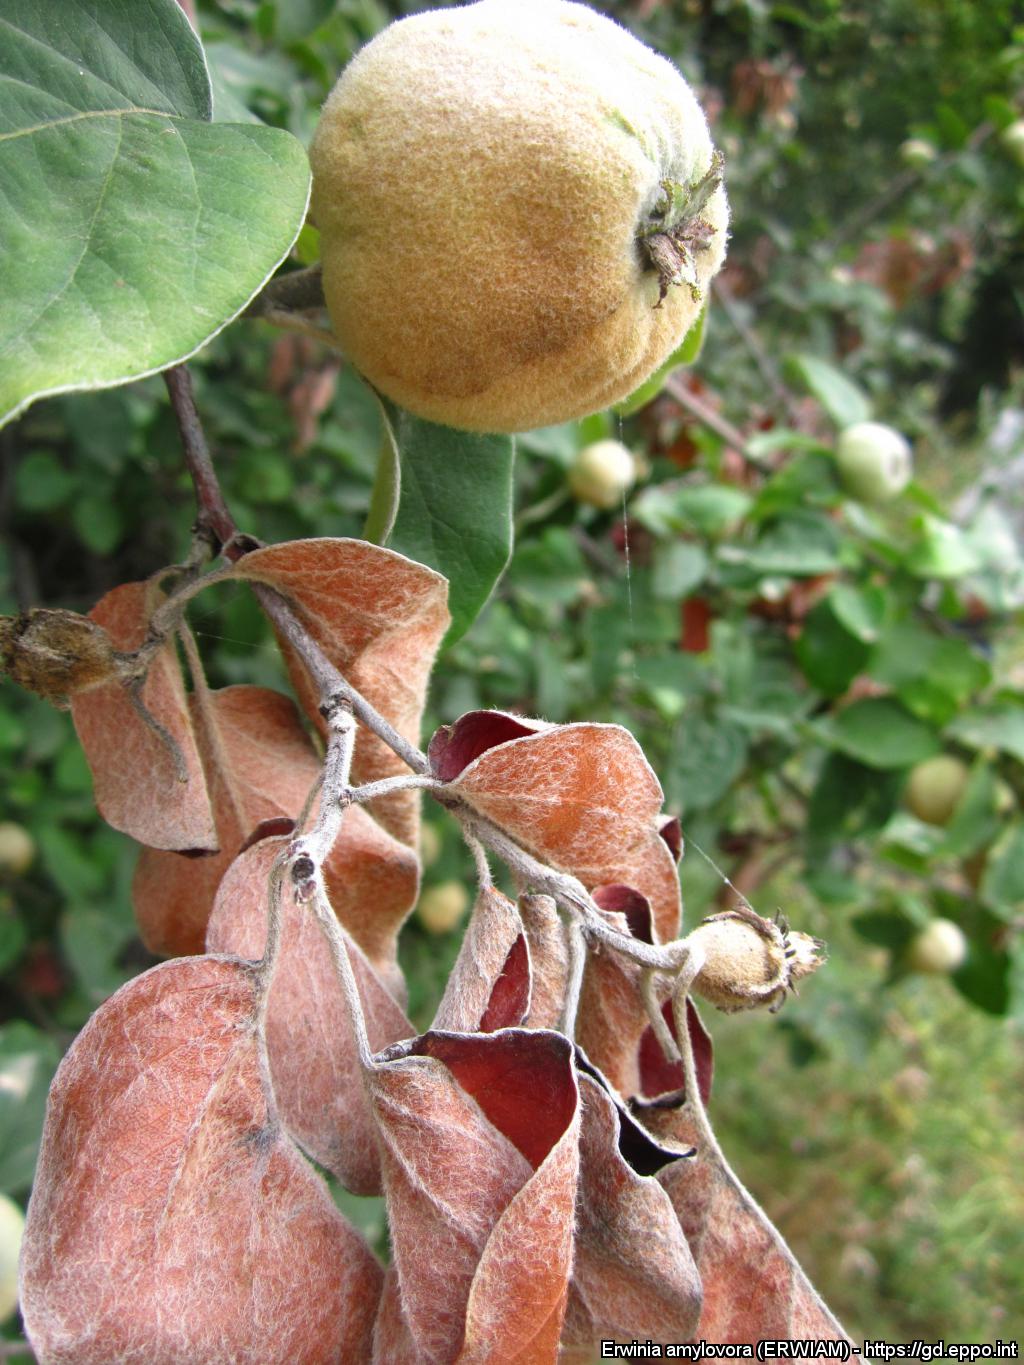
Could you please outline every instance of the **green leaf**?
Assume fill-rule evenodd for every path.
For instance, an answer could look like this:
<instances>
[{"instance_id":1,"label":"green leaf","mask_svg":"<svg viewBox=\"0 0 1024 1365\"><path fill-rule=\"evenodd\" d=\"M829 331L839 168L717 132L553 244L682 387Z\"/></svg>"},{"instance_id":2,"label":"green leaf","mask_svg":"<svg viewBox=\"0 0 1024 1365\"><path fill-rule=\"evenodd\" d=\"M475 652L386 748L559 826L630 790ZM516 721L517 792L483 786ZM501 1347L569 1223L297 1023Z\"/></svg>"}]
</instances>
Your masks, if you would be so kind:
<instances>
[{"instance_id":1,"label":"green leaf","mask_svg":"<svg viewBox=\"0 0 1024 1365\"><path fill-rule=\"evenodd\" d=\"M17 1193L29 1188L33 1176L49 1086L59 1059L58 1049L53 1039L26 1022L17 1020L0 1027L0 1191Z\"/></svg>"},{"instance_id":2,"label":"green leaf","mask_svg":"<svg viewBox=\"0 0 1024 1365\"><path fill-rule=\"evenodd\" d=\"M840 696L849 686L855 676L862 671L869 654L868 646L848 630L838 616L829 600L824 600L816 605L806 617L801 633L794 646L796 657L807 680L820 691L831 697Z\"/></svg>"},{"instance_id":3,"label":"green leaf","mask_svg":"<svg viewBox=\"0 0 1024 1365\"><path fill-rule=\"evenodd\" d=\"M871 419L872 407L866 395L844 373L828 362L809 354L795 353L785 358L783 369L790 382L801 385L815 397L839 429Z\"/></svg>"},{"instance_id":4,"label":"green leaf","mask_svg":"<svg viewBox=\"0 0 1024 1365\"><path fill-rule=\"evenodd\" d=\"M808 806L807 829L809 856L813 862L822 862L833 846L875 833L885 825L895 809L903 782L903 774L879 772L840 753L828 753L824 759Z\"/></svg>"},{"instance_id":5,"label":"green leaf","mask_svg":"<svg viewBox=\"0 0 1024 1365\"><path fill-rule=\"evenodd\" d=\"M987 707L977 707L965 712L948 726L947 734L972 748L1002 750L1024 763L1024 706L1006 700Z\"/></svg>"},{"instance_id":6,"label":"green leaf","mask_svg":"<svg viewBox=\"0 0 1024 1365\"><path fill-rule=\"evenodd\" d=\"M944 726L955 717L968 699L986 686L991 678L991 666L966 640L943 636L916 620L903 618L893 622L884 632L867 669L873 678L892 687L900 701L919 718L937 726Z\"/></svg>"},{"instance_id":7,"label":"green leaf","mask_svg":"<svg viewBox=\"0 0 1024 1365\"><path fill-rule=\"evenodd\" d=\"M661 391L671 373L678 368L695 363L702 349L705 334L709 303L705 302L679 347L669 356L668 360L624 400L613 406L612 411L622 417L631 416L652 401Z\"/></svg>"},{"instance_id":8,"label":"green leaf","mask_svg":"<svg viewBox=\"0 0 1024 1365\"><path fill-rule=\"evenodd\" d=\"M918 931L917 927L904 915L896 911L871 911L854 916L851 921L852 926L857 933L868 942L898 952L906 947Z\"/></svg>"},{"instance_id":9,"label":"green leaf","mask_svg":"<svg viewBox=\"0 0 1024 1365\"><path fill-rule=\"evenodd\" d=\"M749 545L732 543L722 546L717 553L724 564L742 566L760 575L814 576L840 569L840 539L834 524L826 515L811 510L801 511L795 510L766 526L756 543Z\"/></svg>"},{"instance_id":10,"label":"green leaf","mask_svg":"<svg viewBox=\"0 0 1024 1365\"><path fill-rule=\"evenodd\" d=\"M981 567L981 559L965 534L957 525L938 517L925 514L920 519L918 540L905 557L905 566L912 573L921 578L953 579L965 576Z\"/></svg>"},{"instance_id":11,"label":"green leaf","mask_svg":"<svg viewBox=\"0 0 1024 1365\"><path fill-rule=\"evenodd\" d=\"M194 353L241 311L282 260L303 223L310 174L304 149L289 133L261 125L213 123L210 85L199 40L174 0L0 0L0 180L4 185L4 211L0 218L0 421L7 420L43 394L107 387L157 371Z\"/></svg>"},{"instance_id":12,"label":"green leaf","mask_svg":"<svg viewBox=\"0 0 1024 1365\"><path fill-rule=\"evenodd\" d=\"M703 581L709 566L707 555L699 545L681 540L656 542L652 559L652 574L651 585L653 596L660 600L677 601L687 596Z\"/></svg>"},{"instance_id":13,"label":"green leaf","mask_svg":"<svg viewBox=\"0 0 1024 1365\"><path fill-rule=\"evenodd\" d=\"M813 727L826 744L872 768L890 770L909 767L939 751L941 746L936 733L899 704L888 698L870 698L854 702Z\"/></svg>"},{"instance_id":14,"label":"green leaf","mask_svg":"<svg viewBox=\"0 0 1024 1365\"><path fill-rule=\"evenodd\" d=\"M509 561L513 540L512 501L514 445L510 436L469 433L427 422L384 402L388 429L400 469L400 495L388 547L442 573L450 582L449 608L453 619L445 644L452 644L467 631L486 602Z\"/></svg>"},{"instance_id":15,"label":"green leaf","mask_svg":"<svg viewBox=\"0 0 1024 1365\"><path fill-rule=\"evenodd\" d=\"M666 776L666 785L670 802L680 805L685 812L711 806L726 792L742 771L747 757L747 740L743 730L737 725L724 719L715 719L694 707L683 715L674 731Z\"/></svg>"},{"instance_id":16,"label":"green leaf","mask_svg":"<svg viewBox=\"0 0 1024 1365\"><path fill-rule=\"evenodd\" d=\"M680 532L693 532L710 537L720 535L731 528L744 517L753 501L748 493L728 485L708 484L704 485L654 485L645 490L631 503L631 515L655 535L665 536Z\"/></svg>"},{"instance_id":17,"label":"green leaf","mask_svg":"<svg viewBox=\"0 0 1024 1365\"><path fill-rule=\"evenodd\" d=\"M850 634L867 646L873 644L878 640L889 609L890 597L885 588L875 585L856 586L851 584L840 583L833 586L828 595L828 601L837 619Z\"/></svg>"},{"instance_id":18,"label":"green leaf","mask_svg":"<svg viewBox=\"0 0 1024 1365\"><path fill-rule=\"evenodd\" d=\"M1004 919L1013 919L1024 904L1024 824L1014 822L989 853L980 887L981 898L994 912Z\"/></svg>"}]
</instances>

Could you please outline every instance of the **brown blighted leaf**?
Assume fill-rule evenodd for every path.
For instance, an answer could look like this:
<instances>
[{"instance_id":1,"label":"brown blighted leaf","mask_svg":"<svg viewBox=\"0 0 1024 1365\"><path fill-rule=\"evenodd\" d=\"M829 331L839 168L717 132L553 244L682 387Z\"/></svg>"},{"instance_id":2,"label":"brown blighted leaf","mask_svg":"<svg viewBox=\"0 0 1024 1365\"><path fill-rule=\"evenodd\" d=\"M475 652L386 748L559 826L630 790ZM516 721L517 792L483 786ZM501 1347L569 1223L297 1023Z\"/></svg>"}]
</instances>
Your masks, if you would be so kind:
<instances>
[{"instance_id":1,"label":"brown blighted leaf","mask_svg":"<svg viewBox=\"0 0 1024 1365\"><path fill-rule=\"evenodd\" d=\"M583 1050L621 1095L628 1097L640 1092L639 1059L640 1040L648 1024L640 987L641 969L611 949L588 952L577 1019L577 1036ZM651 910L646 898L632 888L624 885L610 885L594 888L593 897L609 926L649 944L652 940Z\"/></svg>"},{"instance_id":2,"label":"brown blighted leaf","mask_svg":"<svg viewBox=\"0 0 1024 1365\"><path fill-rule=\"evenodd\" d=\"M122 683L115 680L71 697L72 718L93 776L96 803L105 821L150 847L167 850L214 851L218 846L218 836L173 638L160 648L150 665L140 696L146 711L172 738L177 751L138 713ZM138 649L146 637L150 616L165 598L155 584L135 581L113 589L93 608L89 618L106 632L116 649L127 652Z\"/></svg>"},{"instance_id":3,"label":"brown blighted leaf","mask_svg":"<svg viewBox=\"0 0 1024 1365\"><path fill-rule=\"evenodd\" d=\"M22 1305L29 1337L40 1360L50 1365L182 1365L229 1360L238 1365L295 1365L366 1358L382 1273L362 1238L337 1211L325 1186L268 1112L255 1034L256 988L250 968L236 961L204 957L160 965L126 985L95 1014L65 1057L52 1087L23 1250Z\"/></svg>"},{"instance_id":4,"label":"brown blighted leaf","mask_svg":"<svg viewBox=\"0 0 1024 1365\"><path fill-rule=\"evenodd\" d=\"M769 1338L829 1340L850 1340L816 1292L781 1235L723 1161L699 1153L693 1160L676 1162L658 1175L669 1195L695 1259L704 1289L704 1302L696 1337L718 1343L747 1343ZM646 1124L659 1138L670 1138L683 1143L696 1141L697 1135L685 1108L663 1109L648 1107L641 1112Z\"/></svg>"},{"instance_id":5,"label":"brown blighted leaf","mask_svg":"<svg viewBox=\"0 0 1024 1365\"><path fill-rule=\"evenodd\" d=\"M535 1365L556 1361L571 1268L573 1220L578 1171L579 1096L572 1044L549 1031L510 1029L488 1034L428 1033L381 1056L367 1078L378 1118L397 1284L390 1287L376 1332L374 1361L395 1365L408 1361L478 1365L493 1361ZM398 1307L404 1320L404 1330L392 1320Z\"/></svg>"},{"instance_id":6,"label":"brown blighted leaf","mask_svg":"<svg viewBox=\"0 0 1024 1365\"><path fill-rule=\"evenodd\" d=\"M237 577L271 586L290 600L300 620L340 672L407 739L417 744L426 691L434 656L448 626L447 583L441 575L394 552L358 540L315 538L279 544L246 554L235 566ZM365 782L407 772L405 766L382 741L360 725L352 770L354 782ZM404 842L415 846L418 824L419 794L411 790L380 799L372 810L383 826ZM289 645L281 644L298 695L308 715L322 726L317 691Z\"/></svg>"},{"instance_id":7,"label":"brown blighted leaf","mask_svg":"<svg viewBox=\"0 0 1024 1365\"><path fill-rule=\"evenodd\" d=\"M673 856L658 831L663 796L661 787L635 739L621 726L578 722L554 727L532 735L510 738L480 753L450 780L450 789L542 860L581 879L588 888L619 882L637 888L651 903L657 942L674 938L679 926L680 898L678 877ZM430 750L448 772L450 754L459 752L459 726L480 727L479 713L470 713L446 732L439 746Z\"/></svg>"},{"instance_id":8,"label":"brown blighted leaf","mask_svg":"<svg viewBox=\"0 0 1024 1365\"><path fill-rule=\"evenodd\" d=\"M459 1032L492 1031L522 1024L529 1010L530 998L530 963L528 949L516 906L496 888L486 887L479 892L456 960L434 1019L433 1029Z\"/></svg>"},{"instance_id":9,"label":"brown blighted leaf","mask_svg":"<svg viewBox=\"0 0 1024 1365\"><path fill-rule=\"evenodd\" d=\"M530 1009L525 1022L529 1028L558 1028L562 1021L569 973L569 959L565 932L552 897L540 895L525 895L519 899L519 911L529 948L531 975Z\"/></svg>"},{"instance_id":10,"label":"brown blighted leaf","mask_svg":"<svg viewBox=\"0 0 1024 1365\"><path fill-rule=\"evenodd\" d=\"M583 1109L580 1143L580 1172L572 1288L562 1344L591 1345L596 1357L601 1339L683 1341L694 1338L701 1309L701 1284L687 1243L668 1196L654 1176L637 1174L619 1151L621 1115L608 1093L590 1075L580 1074Z\"/></svg>"},{"instance_id":11,"label":"brown blighted leaf","mask_svg":"<svg viewBox=\"0 0 1024 1365\"><path fill-rule=\"evenodd\" d=\"M63 708L74 694L109 682L120 675L121 665L109 635L95 622L72 611L58 608L33 608L18 617L0 617L0 669L20 686L39 695L54 705Z\"/></svg>"},{"instance_id":12,"label":"brown blighted leaf","mask_svg":"<svg viewBox=\"0 0 1024 1365\"><path fill-rule=\"evenodd\" d=\"M358 1053L328 945L309 907L297 906L287 889L282 897L282 938L268 1002L266 1036L274 1091L285 1127L304 1148L356 1194L380 1194L380 1166L372 1114L362 1085ZM207 933L207 950L257 960L262 956L266 940L269 873L283 841L270 837L238 855L220 884ZM401 1009L359 949L350 944L349 953L360 994L371 1048L378 1050L415 1033Z\"/></svg>"},{"instance_id":13,"label":"brown blighted leaf","mask_svg":"<svg viewBox=\"0 0 1024 1365\"><path fill-rule=\"evenodd\" d=\"M382 827L366 808L355 804L348 809L338 839L324 863L324 876L328 895L336 914L395 997L404 998L406 985L397 960L397 937L402 924L415 904L419 887L419 862L416 852Z\"/></svg>"},{"instance_id":14,"label":"brown blighted leaf","mask_svg":"<svg viewBox=\"0 0 1024 1365\"><path fill-rule=\"evenodd\" d=\"M208 918L221 877L254 829L266 820L298 816L321 765L290 698L270 690L249 686L233 686L214 692L199 690L190 697L194 727L216 817L219 852L211 857L193 858L147 848L140 855L133 883L133 903L144 942L151 951L176 956L203 952Z\"/></svg>"},{"instance_id":15,"label":"brown blighted leaf","mask_svg":"<svg viewBox=\"0 0 1024 1365\"><path fill-rule=\"evenodd\" d=\"M664 1107L667 1103L670 1107L682 1103L685 1097L685 1083L681 1064L671 1061L667 1058L652 1028L648 1025L641 1036L639 1046L639 1094L647 1100L656 1100ZM709 1102L713 1079L713 1046L711 1037L705 1028L692 1001L688 998L686 1004L688 1029L700 1093L705 1106ZM678 1042L671 1000L666 1000L662 1007L662 1015L673 1038Z\"/></svg>"}]
</instances>

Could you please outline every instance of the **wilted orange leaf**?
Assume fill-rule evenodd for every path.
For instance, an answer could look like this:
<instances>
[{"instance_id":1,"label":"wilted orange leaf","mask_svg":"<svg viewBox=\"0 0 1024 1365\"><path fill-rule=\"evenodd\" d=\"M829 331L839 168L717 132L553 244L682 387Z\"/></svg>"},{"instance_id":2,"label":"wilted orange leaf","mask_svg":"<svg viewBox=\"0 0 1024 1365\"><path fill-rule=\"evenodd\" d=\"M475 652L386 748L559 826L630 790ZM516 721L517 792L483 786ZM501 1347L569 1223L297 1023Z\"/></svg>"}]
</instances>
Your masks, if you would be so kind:
<instances>
[{"instance_id":1,"label":"wilted orange leaf","mask_svg":"<svg viewBox=\"0 0 1024 1365\"><path fill-rule=\"evenodd\" d=\"M498 890L490 886L480 891L434 1020L433 1029L468 1032L479 1031L489 1032L522 1024L530 1005L530 961L525 939L516 906Z\"/></svg>"},{"instance_id":2,"label":"wilted orange leaf","mask_svg":"<svg viewBox=\"0 0 1024 1365\"><path fill-rule=\"evenodd\" d=\"M658 1176L673 1204L696 1261L705 1295L696 1337L721 1343L755 1342L766 1338L849 1340L846 1333L819 1296L773 1223L723 1163L699 1152L695 1159L670 1165ZM686 1143L697 1139L685 1109L651 1109L642 1110L643 1120L655 1133Z\"/></svg>"},{"instance_id":3,"label":"wilted orange leaf","mask_svg":"<svg viewBox=\"0 0 1024 1365\"><path fill-rule=\"evenodd\" d=\"M102 1006L76 1040L57 1073L51 1094L24 1244L22 1303L28 1335L39 1359L49 1365L108 1365L112 1361L182 1365L229 1360L238 1365L306 1365L366 1358L383 1273L363 1240L337 1211L324 1184L281 1130L264 1094L255 1024L257 993L251 969L237 961L204 957L163 964L133 980Z\"/></svg>"},{"instance_id":4,"label":"wilted orange leaf","mask_svg":"<svg viewBox=\"0 0 1024 1365\"><path fill-rule=\"evenodd\" d=\"M648 1024L640 987L641 969L611 950L588 953L577 1019L577 1038L587 1056L622 1096L629 1097L640 1093L639 1042ZM612 885L594 888L593 897L610 926L647 944L652 942L651 910L647 899L628 886Z\"/></svg>"},{"instance_id":5,"label":"wilted orange leaf","mask_svg":"<svg viewBox=\"0 0 1024 1365\"><path fill-rule=\"evenodd\" d=\"M531 974L530 1008L525 1022L529 1028L558 1028L562 1021L569 970L568 952L565 931L552 897L540 895L525 895L519 899L519 911L529 947Z\"/></svg>"},{"instance_id":6,"label":"wilted orange leaf","mask_svg":"<svg viewBox=\"0 0 1024 1365\"><path fill-rule=\"evenodd\" d=\"M340 672L407 739L417 744L427 685L435 654L448 627L447 582L441 575L394 552L357 540L324 537L275 545L246 554L234 566L237 577L270 586L288 598L300 620ZM358 728L352 780L365 782L406 772L404 764L377 737L362 727ZM373 812L383 826L404 842L414 846L418 825L419 793L402 791L375 803ZM309 716L320 726L319 699L306 671L286 642L281 644L299 699Z\"/></svg>"},{"instance_id":7,"label":"wilted orange leaf","mask_svg":"<svg viewBox=\"0 0 1024 1365\"><path fill-rule=\"evenodd\" d=\"M402 1360L399 1344L412 1338L424 1361L481 1365L485 1362L555 1363L567 1295L578 1168L579 1096L571 1043L551 1032L510 1029L488 1034L428 1033L379 1057L367 1079L378 1115L397 1284L391 1291L391 1313L397 1299L407 1332L385 1323L378 1324L376 1360ZM397 1352L392 1356L381 1354L384 1343Z\"/></svg>"},{"instance_id":8,"label":"wilted orange leaf","mask_svg":"<svg viewBox=\"0 0 1024 1365\"><path fill-rule=\"evenodd\" d=\"M580 1172L572 1292L564 1339L577 1344L590 1343L596 1356L600 1339L683 1341L694 1338L701 1308L701 1285L693 1259L667 1193L651 1174L639 1175L620 1153L620 1114L608 1093L591 1076L580 1074L583 1111L580 1145ZM655 1153L655 1160L665 1164L672 1159L669 1153Z\"/></svg>"},{"instance_id":9,"label":"wilted orange leaf","mask_svg":"<svg viewBox=\"0 0 1024 1365\"><path fill-rule=\"evenodd\" d=\"M147 711L175 740L187 780L182 781L174 751L133 707L125 687L116 681L71 697L71 708L74 724L93 775L95 798L100 813L111 826L156 849L215 851L218 839L174 641L169 639L154 657L140 695ZM116 650L135 651L144 642L150 617L165 597L154 583L132 582L111 590L88 615L106 630Z\"/></svg>"},{"instance_id":10,"label":"wilted orange leaf","mask_svg":"<svg viewBox=\"0 0 1024 1365\"><path fill-rule=\"evenodd\" d=\"M556 868L576 875L589 888L608 883L621 883L635 888L651 902L657 941L675 938L680 918L680 893L675 861L659 830L663 792L635 739L620 726L579 722L505 740L481 752L448 781L450 790L507 832L527 850ZM454 768L453 758L476 747L461 740L463 729L476 735L484 725L480 713L470 713L434 738L429 749L436 771L448 773Z\"/></svg>"},{"instance_id":11,"label":"wilted orange leaf","mask_svg":"<svg viewBox=\"0 0 1024 1365\"><path fill-rule=\"evenodd\" d=\"M363 1087L356 1044L328 946L310 908L296 905L287 889L282 897L282 936L267 1008L266 1035L274 1091L286 1129L322 1165L333 1172L354 1194L380 1194L380 1167L373 1118ZM271 837L242 852L229 867L219 887L207 934L207 950L258 960L264 952L267 929L268 877L283 841ZM371 1048L378 1050L416 1032L357 946L350 944L349 953L360 994Z\"/></svg>"},{"instance_id":12,"label":"wilted orange leaf","mask_svg":"<svg viewBox=\"0 0 1024 1365\"><path fill-rule=\"evenodd\" d=\"M177 956L203 952L207 924L220 878L253 831L265 820L298 815L319 772L319 762L290 699L276 692L251 686L235 686L212 692L198 691L190 698L196 735L217 820L219 854L197 859L147 848L142 851L133 880L133 902L144 943L154 952Z\"/></svg>"}]
</instances>

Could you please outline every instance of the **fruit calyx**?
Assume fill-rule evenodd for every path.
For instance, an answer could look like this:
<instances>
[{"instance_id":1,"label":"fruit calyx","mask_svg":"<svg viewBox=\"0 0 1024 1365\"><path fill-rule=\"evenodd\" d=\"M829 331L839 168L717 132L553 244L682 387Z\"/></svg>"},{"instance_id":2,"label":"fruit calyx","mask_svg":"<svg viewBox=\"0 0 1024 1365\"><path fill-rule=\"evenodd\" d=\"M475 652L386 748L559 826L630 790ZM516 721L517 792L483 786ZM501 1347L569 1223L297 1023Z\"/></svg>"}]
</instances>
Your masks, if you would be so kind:
<instances>
[{"instance_id":1,"label":"fruit calyx","mask_svg":"<svg viewBox=\"0 0 1024 1365\"><path fill-rule=\"evenodd\" d=\"M659 297L654 307L660 309L670 287L687 284L695 301L701 297L697 278L695 254L708 248L716 230L701 214L723 181L724 157L716 150L708 171L696 181L688 185L666 179L661 181L661 194L651 214L649 224L639 232L638 241L650 265L659 276Z\"/></svg>"}]
</instances>

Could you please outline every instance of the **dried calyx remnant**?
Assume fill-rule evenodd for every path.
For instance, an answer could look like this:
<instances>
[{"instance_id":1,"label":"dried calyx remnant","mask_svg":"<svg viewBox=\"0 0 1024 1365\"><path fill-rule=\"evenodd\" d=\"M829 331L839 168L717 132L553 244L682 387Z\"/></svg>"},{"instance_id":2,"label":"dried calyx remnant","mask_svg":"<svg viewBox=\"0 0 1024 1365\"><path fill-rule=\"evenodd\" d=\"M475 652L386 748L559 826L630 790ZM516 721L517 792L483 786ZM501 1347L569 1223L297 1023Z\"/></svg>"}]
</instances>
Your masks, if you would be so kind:
<instances>
[{"instance_id":1,"label":"dried calyx remnant","mask_svg":"<svg viewBox=\"0 0 1024 1365\"><path fill-rule=\"evenodd\" d=\"M812 973L824 960L822 941L802 932L790 930L784 920L766 920L748 906L739 906L705 919L687 938L688 945L704 954L704 964L694 979L692 989L720 1009L729 1012L768 1006L774 1011L781 1007L788 991L795 991L795 982Z\"/></svg>"},{"instance_id":2,"label":"dried calyx remnant","mask_svg":"<svg viewBox=\"0 0 1024 1365\"><path fill-rule=\"evenodd\" d=\"M723 183L724 157L715 150L710 168L701 178L688 186L667 180L661 181L661 194L647 224L638 235L638 242L647 260L659 276L659 297L654 307L660 309L670 287L687 284L695 301L701 297L695 255L709 248L716 229L702 214L714 193Z\"/></svg>"}]
</instances>

